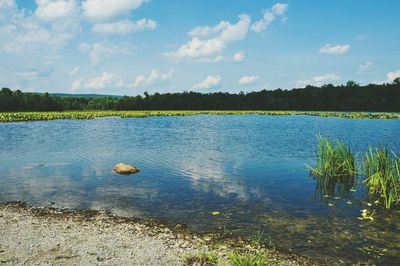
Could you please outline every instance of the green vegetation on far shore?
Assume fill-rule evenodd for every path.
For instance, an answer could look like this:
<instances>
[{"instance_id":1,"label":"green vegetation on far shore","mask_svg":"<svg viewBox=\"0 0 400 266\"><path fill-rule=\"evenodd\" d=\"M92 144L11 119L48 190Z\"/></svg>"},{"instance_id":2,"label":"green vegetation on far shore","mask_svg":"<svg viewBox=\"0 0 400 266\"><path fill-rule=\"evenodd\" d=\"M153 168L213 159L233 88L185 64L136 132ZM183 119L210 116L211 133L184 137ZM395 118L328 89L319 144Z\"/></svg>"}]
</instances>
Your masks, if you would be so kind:
<instances>
[{"instance_id":1,"label":"green vegetation on far shore","mask_svg":"<svg viewBox=\"0 0 400 266\"><path fill-rule=\"evenodd\" d=\"M3 87L0 91L0 112L39 111L92 110L287 110L293 111L297 110L312 111L393 112L400 112L400 78L396 78L392 83L380 84L370 84L363 86L353 81L337 86L330 84L319 86L313 86L309 85L304 88L298 88L287 90L282 89L232 93L218 91L207 93L192 91L161 93L156 92L152 94L145 92L141 95L127 96L74 95L24 92Z\"/></svg>"},{"instance_id":2,"label":"green vegetation on far shore","mask_svg":"<svg viewBox=\"0 0 400 266\"><path fill-rule=\"evenodd\" d=\"M251 114L262 115L280 116L291 115L304 115L326 117L333 117L359 119L400 119L400 113L380 113L336 112L325 112L303 111L231 111L227 110L223 111L219 110L195 110L191 111L185 110L180 111L176 110L167 111L161 110L157 111L153 110L145 111L109 111L70 111L48 112L6 112L0 113L0 122L8 122L31 121L45 120L68 119L93 119L99 117L111 117L134 118L141 118L155 116L178 116L199 115L203 114L212 115L247 115Z\"/></svg>"}]
</instances>

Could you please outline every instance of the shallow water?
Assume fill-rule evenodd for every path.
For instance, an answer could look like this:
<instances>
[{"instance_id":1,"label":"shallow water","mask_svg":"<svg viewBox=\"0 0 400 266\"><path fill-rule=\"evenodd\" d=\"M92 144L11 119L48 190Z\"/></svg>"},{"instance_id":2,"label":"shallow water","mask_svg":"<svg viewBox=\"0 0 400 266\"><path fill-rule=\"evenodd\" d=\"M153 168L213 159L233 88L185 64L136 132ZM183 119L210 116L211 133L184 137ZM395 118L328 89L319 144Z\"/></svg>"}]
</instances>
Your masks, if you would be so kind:
<instances>
[{"instance_id":1,"label":"shallow water","mask_svg":"<svg viewBox=\"0 0 400 266\"><path fill-rule=\"evenodd\" d=\"M320 198L316 189L316 181L310 178L306 165L313 165L318 134L344 140L361 157L370 145L386 144L396 152L400 152L400 120L364 120L307 116L214 115L198 115L181 117L122 118L102 118L91 120L66 120L8 123L0 124L0 201L22 200L35 205L63 207L77 209L85 208L110 210L120 215L160 219L170 223L182 223L198 231L221 231L248 236L260 231L277 246L322 259L338 261L337 256L348 262L363 260L381 263L394 263L400 261L400 213L396 211L382 211L375 207L366 205L372 201L366 197L361 186L350 197L352 204L345 204L349 199ZM142 170L139 174L131 176L120 176L112 172L113 165L120 162L132 163ZM377 211L374 222L361 221L357 219L363 208ZM212 215L216 210L221 214Z\"/></svg>"}]
</instances>

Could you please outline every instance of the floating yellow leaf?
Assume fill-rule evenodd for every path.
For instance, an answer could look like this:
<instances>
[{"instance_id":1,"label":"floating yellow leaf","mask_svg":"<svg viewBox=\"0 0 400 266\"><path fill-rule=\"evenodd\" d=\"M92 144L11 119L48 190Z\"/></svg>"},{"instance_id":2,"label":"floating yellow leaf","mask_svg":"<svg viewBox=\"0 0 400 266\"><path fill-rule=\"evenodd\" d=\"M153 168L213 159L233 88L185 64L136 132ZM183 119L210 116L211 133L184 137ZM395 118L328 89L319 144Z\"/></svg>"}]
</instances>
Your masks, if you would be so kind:
<instances>
[{"instance_id":1,"label":"floating yellow leaf","mask_svg":"<svg viewBox=\"0 0 400 266\"><path fill-rule=\"evenodd\" d=\"M372 221L375 219L372 216L374 213L375 212L369 213L367 209L363 209L362 211L361 209L361 217L357 218L360 220L368 220Z\"/></svg>"},{"instance_id":2,"label":"floating yellow leaf","mask_svg":"<svg viewBox=\"0 0 400 266\"><path fill-rule=\"evenodd\" d=\"M212 212L212 215L219 215L221 213L219 211L216 211Z\"/></svg>"}]
</instances>

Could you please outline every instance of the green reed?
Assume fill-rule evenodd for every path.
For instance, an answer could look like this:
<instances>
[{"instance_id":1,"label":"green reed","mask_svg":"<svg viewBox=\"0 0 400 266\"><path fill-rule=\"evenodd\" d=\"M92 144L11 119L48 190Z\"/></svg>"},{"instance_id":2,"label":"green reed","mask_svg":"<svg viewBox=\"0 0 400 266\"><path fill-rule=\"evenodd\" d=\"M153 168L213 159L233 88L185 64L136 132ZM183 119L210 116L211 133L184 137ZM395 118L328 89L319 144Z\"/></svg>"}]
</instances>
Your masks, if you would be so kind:
<instances>
[{"instance_id":1,"label":"green reed","mask_svg":"<svg viewBox=\"0 0 400 266\"><path fill-rule=\"evenodd\" d=\"M314 168L310 167L311 174L317 181L316 188L316 192L321 197L332 196L349 197L353 188L355 187L357 170L355 155L351 151L344 143L338 141L334 144L332 140L318 136L317 156L317 163Z\"/></svg>"},{"instance_id":2,"label":"green reed","mask_svg":"<svg viewBox=\"0 0 400 266\"><path fill-rule=\"evenodd\" d=\"M364 174L366 178L364 182L367 185L369 194L373 196L378 196L383 197L386 209L390 209L392 205L397 205L400 201L400 158L393 153L386 147L379 147L374 150L370 147L369 152L365 154L363 169Z\"/></svg>"},{"instance_id":3,"label":"green reed","mask_svg":"<svg viewBox=\"0 0 400 266\"><path fill-rule=\"evenodd\" d=\"M319 143L317 148L317 164L315 168L311 168L311 174L315 176L331 178L343 179L347 179L350 177L355 177L356 173L356 161L354 155L349 148L347 148L345 144L339 141L335 144L329 139L318 136Z\"/></svg>"}]
</instances>

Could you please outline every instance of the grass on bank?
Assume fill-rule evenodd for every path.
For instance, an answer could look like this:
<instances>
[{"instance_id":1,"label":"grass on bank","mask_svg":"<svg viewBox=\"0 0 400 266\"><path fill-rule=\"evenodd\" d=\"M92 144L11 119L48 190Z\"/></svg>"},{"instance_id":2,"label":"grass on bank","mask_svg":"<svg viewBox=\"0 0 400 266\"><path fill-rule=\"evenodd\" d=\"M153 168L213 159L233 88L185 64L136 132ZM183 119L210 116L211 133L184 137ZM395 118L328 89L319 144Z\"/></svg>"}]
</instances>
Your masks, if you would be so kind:
<instances>
[{"instance_id":1,"label":"grass on bank","mask_svg":"<svg viewBox=\"0 0 400 266\"><path fill-rule=\"evenodd\" d=\"M207 252L204 252L184 257L184 265L189 266L195 265L208 266L274 266L283 265L281 260L274 258L275 247L270 238L265 236L263 231L256 230L253 235L246 240L246 245L239 248L237 247L231 247L227 249L226 242L215 243L211 246L211 250Z\"/></svg>"},{"instance_id":2,"label":"grass on bank","mask_svg":"<svg viewBox=\"0 0 400 266\"><path fill-rule=\"evenodd\" d=\"M219 265L220 258L216 253L210 252L205 252L190 256L188 256L186 257L184 263L185 266L199 265L200 266L212 266Z\"/></svg>"},{"instance_id":3,"label":"grass on bank","mask_svg":"<svg viewBox=\"0 0 400 266\"><path fill-rule=\"evenodd\" d=\"M365 155L363 167L363 171L366 178L363 182L367 185L369 194L376 197L376 196L384 198L385 208L390 209L392 205L396 205L400 203L400 158L392 152L386 147L379 147L374 150L370 147L369 152Z\"/></svg>"},{"instance_id":4,"label":"grass on bank","mask_svg":"<svg viewBox=\"0 0 400 266\"><path fill-rule=\"evenodd\" d=\"M45 120L68 119L93 119L99 117L108 117L112 116L119 117L123 117L140 118L154 116L181 116L207 114L212 115L244 115L248 114L267 115L281 116L284 115L305 115L325 117L353 118L356 119L400 119L400 113L371 113L353 112L349 113L343 112L325 112L303 111L231 111L227 110L223 111L212 110L184 111L159 111L155 110L151 111L115 111L109 110L107 111L73 111L51 112L6 112L0 113L0 122L9 122L30 121Z\"/></svg>"},{"instance_id":5,"label":"grass on bank","mask_svg":"<svg viewBox=\"0 0 400 266\"><path fill-rule=\"evenodd\" d=\"M234 266L274 266L281 265L274 262L270 261L265 253L258 251L250 252L249 250L244 252L234 252L224 257L212 252L206 252L191 256L186 257L184 263L185 266L199 265L200 266L227 266L225 265Z\"/></svg>"},{"instance_id":6,"label":"grass on bank","mask_svg":"<svg viewBox=\"0 0 400 266\"><path fill-rule=\"evenodd\" d=\"M272 266L277 264L275 264L267 261L267 256L264 254L260 252L250 253L251 252L247 252L243 253L232 253L229 257L230 261L233 266Z\"/></svg>"}]
</instances>

